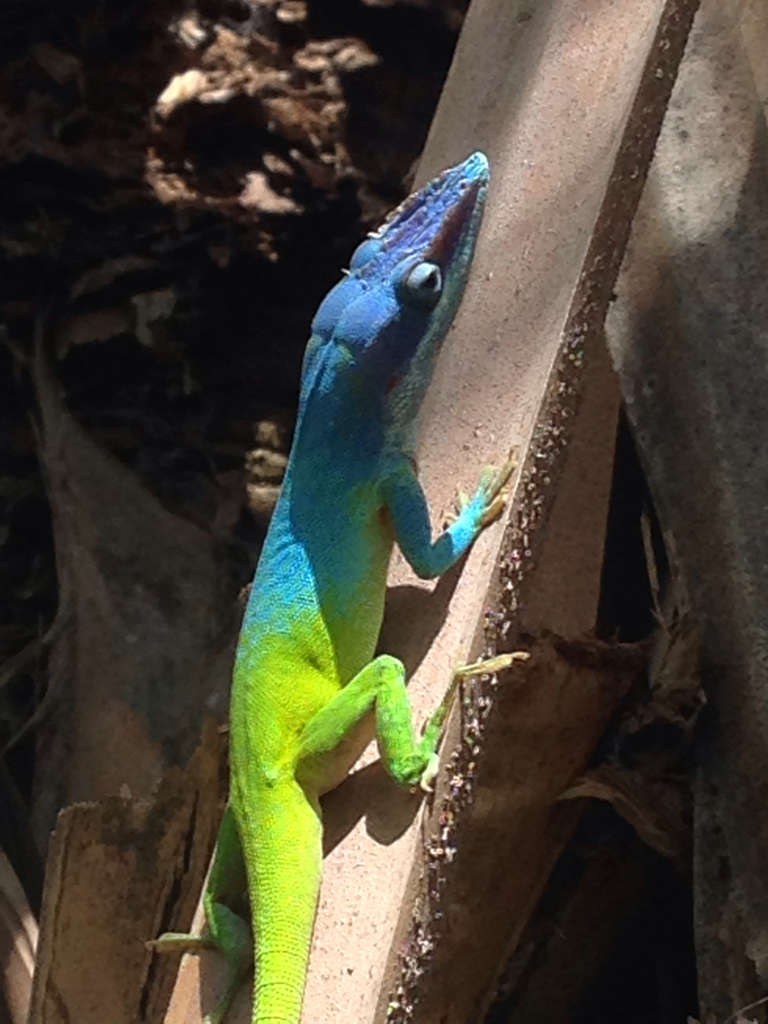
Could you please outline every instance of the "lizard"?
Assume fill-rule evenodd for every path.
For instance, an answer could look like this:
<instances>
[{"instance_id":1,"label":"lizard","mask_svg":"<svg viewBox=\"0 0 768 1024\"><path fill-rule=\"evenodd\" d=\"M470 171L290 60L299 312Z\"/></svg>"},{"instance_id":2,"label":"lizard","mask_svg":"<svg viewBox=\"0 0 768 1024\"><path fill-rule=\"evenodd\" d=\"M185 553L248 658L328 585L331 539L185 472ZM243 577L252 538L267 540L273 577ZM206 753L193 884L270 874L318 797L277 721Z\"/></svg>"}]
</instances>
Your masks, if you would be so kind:
<instances>
[{"instance_id":1,"label":"lizard","mask_svg":"<svg viewBox=\"0 0 768 1024\"><path fill-rule=\"evenodd\" d=\"M433 541L428 507L415 467L416 419L439 351L459 305L470 269L489 182L489 162L477 151L408 197L353 253L348 271L317 308L303 362L298 416L285 477L262 550L246 608L235 661L230 708L230 792L204 897L208 934L202 937L168 932L147 945L158 950L219 948L229 962L228 990L205 1024L220 1024L238 987L255 966L252 1023L299 1024L322 870L321 795L343 781L368 741L372 717L382 760L396 783L428 789L437 771L437 748L458 675L418 739L414 731L403 663L388 654L374 656L382 619L388 565L394 541L420 578L435 578L454 565L503 507L511 461L498 471L486 466L472 499L464 499L456 519ZM252 926L237 912L242 894L247 892Z\"/></svg>"}]
</instances>

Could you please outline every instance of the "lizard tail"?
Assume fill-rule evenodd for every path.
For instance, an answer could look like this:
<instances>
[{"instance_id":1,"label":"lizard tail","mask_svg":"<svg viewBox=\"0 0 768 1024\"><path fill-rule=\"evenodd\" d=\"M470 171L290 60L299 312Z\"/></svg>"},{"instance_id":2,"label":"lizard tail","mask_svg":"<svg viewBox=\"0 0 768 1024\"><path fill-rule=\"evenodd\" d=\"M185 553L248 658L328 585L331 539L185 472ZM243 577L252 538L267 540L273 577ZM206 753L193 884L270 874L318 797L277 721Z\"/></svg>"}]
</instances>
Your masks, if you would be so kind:
<instances>
[{"instance_id":1,"label":"lizard tail","mask_svg":"<svg viewBox=\"0 0 768 1024\"><path fill-rule=\"evenodd\" d=\"M307 969L320 886L322 865L322 825L318 808L312 804L301 787L292 779L251 793L247 808L235 808L245 856L254 935L255 957L254 999L252 1024L300 1024Z\"/></svg>"}]
</instances>

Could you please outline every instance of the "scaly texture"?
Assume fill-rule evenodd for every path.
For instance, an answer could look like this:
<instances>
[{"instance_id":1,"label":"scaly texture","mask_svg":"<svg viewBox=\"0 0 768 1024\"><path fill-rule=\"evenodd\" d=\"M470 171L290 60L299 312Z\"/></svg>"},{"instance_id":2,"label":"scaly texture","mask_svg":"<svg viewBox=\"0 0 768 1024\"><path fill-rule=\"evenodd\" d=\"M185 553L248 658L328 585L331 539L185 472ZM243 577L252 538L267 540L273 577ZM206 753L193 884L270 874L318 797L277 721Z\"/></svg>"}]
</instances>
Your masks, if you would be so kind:
<instances>
[{"instance_id":1,"label":"scaly texture","mask_svg":"<svg viewBox=\"0 0 768 1024\"><path fill-rule=\"evenodd\" d=\"M394 540L420 577L436 577L455 563L501 507L500 491L509 472L487 473L453 524L433 543L427 505L412 461L416 419L438 351L458 307L470 267L488 183L488 162L479 152L412 194L353 255L349 274L326 296L315 317L304 361L299 416L287 473L257 570L240 638L231 702L231 792L205 902L212 939L226 954L232 972L228 994L208 1021L219 1022L255 953L254 1024L299 1022L322 868L320 795L340 782L359 756L363 721L373 713L381 756L396 782L415 787L434 775L436 750L448 704L446 696L420 740L415 739L401 662L385 654L372 660L382 620L387 568ZM253 936L235 909L247 877ZM202 944L192 937L167 935L157 941L166 948Z\"/></svg>"}]
</instances>

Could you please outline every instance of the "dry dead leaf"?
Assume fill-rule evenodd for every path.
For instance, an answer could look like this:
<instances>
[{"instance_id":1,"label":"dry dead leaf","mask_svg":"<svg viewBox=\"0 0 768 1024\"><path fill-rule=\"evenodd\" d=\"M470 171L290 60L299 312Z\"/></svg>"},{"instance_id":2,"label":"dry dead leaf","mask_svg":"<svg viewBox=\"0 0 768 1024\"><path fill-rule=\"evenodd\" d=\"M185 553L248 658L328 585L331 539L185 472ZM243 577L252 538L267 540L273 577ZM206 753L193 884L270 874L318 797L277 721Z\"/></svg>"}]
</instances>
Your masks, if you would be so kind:
<instances>
[{"instance_id":1,"label":"dry dead leaf","mask_svg":"<svg viewBox=\"0 0 768 1024\"><path fill-rule=\"evenodd\" d=\"M34 786L33 822L43 850L59 807L78 801L97 799L118 793L124 784L135 797L149 796L167 766L186 762L194 751L206 713L225 714L236 625L235 589L214 540L192 524L168 512L129 471L93 440L79 425L64 404L44 353L42 331L37 343L33 372L41 416L40 449L53 517L60 605L49 667L48 691L41 713L56 707L56 714L44 718L38 731L38 769Z\"/></svg>"},{"instance_id":2,"label":"dry dead leaf","mask_svg":"<svg viewBox=\"0 0 768 1024\"><path fill-rule=\"evenodd\" d=\"M605 765L586 773L575 781L561 796L561 800L591 798L608 801L623 818L634 827L641 839L664 856L677 859L680 855L688 829L684 820L684 801L679 788L673 784L664 784L646 777L641 772Z\"/></svg>"},{"instance_id":3,"label":"dry dead leaf","mask_svg":"<svg viewBox=\"0 0 768 1024\"><path fill-rule=\"evenodd\" d=\"M4 853L0 852L0 960L3 966L3 995L10 1024L26 1024L30 1001L34 966L38 937L38 926L28 904L20 883Z\"/></svg>"}]
</instances>

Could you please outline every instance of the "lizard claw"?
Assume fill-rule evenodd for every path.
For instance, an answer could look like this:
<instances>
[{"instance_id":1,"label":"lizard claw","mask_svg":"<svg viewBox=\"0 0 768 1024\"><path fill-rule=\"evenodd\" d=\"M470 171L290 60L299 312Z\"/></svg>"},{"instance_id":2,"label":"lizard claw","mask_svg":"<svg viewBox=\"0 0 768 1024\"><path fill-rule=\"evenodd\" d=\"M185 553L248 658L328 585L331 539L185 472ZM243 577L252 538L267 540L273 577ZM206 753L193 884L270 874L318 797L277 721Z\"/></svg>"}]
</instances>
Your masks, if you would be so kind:
<instances>
[{"instance_id":1,"label":"lizard claw","mask_svg":"<svg viewBox=\"0 0 768 1024\"><path fill-rule=\"evenodd\" d=\"M493 523L502 513L507 503L508 493L506 486L509 481L516 466L516 459L513 453L499 470L487 465L483 471L475 497L484 501L484 507L480 515L479 524L481 529Z\"/></svg>"},{"instance_id":2,"label":"lizard claw","mask_svg":"<svg viewBox=\"0 0 768 1024\"><path fill-rule=\"evenodd\" d=\"M468 506L471 500L470 496L460 487L457 490L454 505L445 515L443 529L447 528L457 521L457 520Z\"/></svg>"},{"instance_id":3,"label":"lizard claw","mask_svg":"<svg viewBox=\"0 0 768 1024\"><path fill-rule=\"evenodd\" d=\"M459 488L456 495L455 510L448 513L444 520L444 528L449 527L465 514L471 514L474 505L478 530L482 530L496 520L505 508L508 496L505 488L516 466L516 460L513 454L499 470L490 464L483 469L477 489L471 497Z\"/></svg>"},{"instance_id":4,"label":"lizard claw","mask_svg":"<svg viewBox=\"0 0 768 1024\"><path fill-rule=\"evenodd\" d=\"M498 519L506 506L507 496L504 492L496 496L487 507L480 519L480 524L481 528L487 527Z\"/></svg>"},{"instance_id":5,"label":"lizard claw","mask_svg":"<svg viewBox=\"0 0 768 1024\"><path fill-rule=\"evenodd\" d=\"M421 776L419 783L419 788L425 793L430 794L434 792L434 783L439 773L439 757L437 753L433 753L429 756L427 764Z\"/></svg>"}]
</instances>

